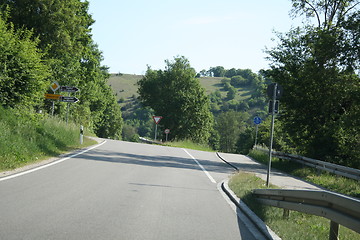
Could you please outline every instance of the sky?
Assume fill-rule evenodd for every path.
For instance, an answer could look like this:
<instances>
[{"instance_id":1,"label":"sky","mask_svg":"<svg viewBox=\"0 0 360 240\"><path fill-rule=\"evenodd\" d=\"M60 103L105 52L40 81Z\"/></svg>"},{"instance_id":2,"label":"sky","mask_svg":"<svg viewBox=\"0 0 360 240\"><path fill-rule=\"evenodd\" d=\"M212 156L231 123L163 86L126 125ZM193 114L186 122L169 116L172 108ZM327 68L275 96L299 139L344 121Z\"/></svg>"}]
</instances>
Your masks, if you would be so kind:
<instances>
[{"instance_id":1,"label":"sky","mask_svg":"<svg viewBox=\"0 0 360 240\"><path fill-rule=\"evenodd\" d=\"M145 74L148 65L154 70L165 69L165 60L172 60L177 56L184 56L190 61L190 65L198 72L204 69L208 71L211 67L222 66L226 69L234 68L241 69L250 69L256 72L261 69L269 68L269 62L264 58L268 55L263 50L276 46L276 32L288 32L290 28L299 25L299 20L289 16L291 5L291 0L90 0L89 12L95 21L92 27L93 39L103 53L104 60L102 64L108 66L110 73Z\"/></svg>"}]
</instances>

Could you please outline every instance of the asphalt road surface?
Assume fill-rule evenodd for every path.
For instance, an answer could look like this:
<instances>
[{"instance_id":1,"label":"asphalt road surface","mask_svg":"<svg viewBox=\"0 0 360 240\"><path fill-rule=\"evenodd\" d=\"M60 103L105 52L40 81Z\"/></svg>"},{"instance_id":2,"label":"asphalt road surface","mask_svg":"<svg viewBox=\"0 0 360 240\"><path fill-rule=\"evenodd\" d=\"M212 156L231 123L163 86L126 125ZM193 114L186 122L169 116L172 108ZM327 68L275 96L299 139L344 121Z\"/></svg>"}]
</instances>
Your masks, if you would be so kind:
<instances>
[{"instance_id":1,"label":"asphalt road surface","mask_svg":"<svg viewBox=\"0 0 360 240\"><path fill-rule=\"evenodd\" d=\"M234 170L218 159L215 153L118 141L108 140L99 146L81 154L60 161L55 164L18 176L0 179L0 239L116 239L154 239L158 240L181 239L244 239L248 240L255 239L218 188L218 183L229 176Z\"/></svg>"}]
</instances>

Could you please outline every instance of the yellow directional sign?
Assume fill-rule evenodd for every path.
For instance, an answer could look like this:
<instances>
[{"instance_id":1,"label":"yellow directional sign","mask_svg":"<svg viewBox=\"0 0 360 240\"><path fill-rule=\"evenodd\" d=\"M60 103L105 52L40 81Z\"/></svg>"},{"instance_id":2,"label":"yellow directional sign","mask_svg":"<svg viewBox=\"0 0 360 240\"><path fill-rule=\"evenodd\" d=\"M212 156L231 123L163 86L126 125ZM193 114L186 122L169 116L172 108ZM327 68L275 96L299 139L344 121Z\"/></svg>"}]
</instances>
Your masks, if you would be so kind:
<instances>
[{"instance_id":1,"label":"yellow directional sign","mask_svg":"<svg viewBox=\"0 0 360 240\"><path fill-rule=\"evenodd\" d=\"M59 100L62 96L63 95L57 94L45 94L45 98L48 99Z\"/></svg>"}]
</instances>

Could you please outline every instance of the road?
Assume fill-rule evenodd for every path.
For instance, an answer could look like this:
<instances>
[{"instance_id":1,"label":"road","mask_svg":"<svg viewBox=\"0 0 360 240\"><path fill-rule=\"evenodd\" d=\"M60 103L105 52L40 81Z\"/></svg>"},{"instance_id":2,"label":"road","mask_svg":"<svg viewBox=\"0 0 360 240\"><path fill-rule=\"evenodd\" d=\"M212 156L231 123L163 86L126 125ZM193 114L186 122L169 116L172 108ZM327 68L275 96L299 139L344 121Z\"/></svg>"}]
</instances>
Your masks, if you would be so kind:
<instances>
[{"instance_id":1,"label":"road","mask_svg":"<svg viewBox=\"0 0 360 240\"><path fill-rule=\"evenodd\" d=\"M103 144L79 155L61 161L56 164L19 176L8 179L0 178L0 239L128 239L228 239L255 239L218 189L218 183L229 176L234 170L217 158L215 153L118 141L108 140Z\"/></svg>"}]
</instances>

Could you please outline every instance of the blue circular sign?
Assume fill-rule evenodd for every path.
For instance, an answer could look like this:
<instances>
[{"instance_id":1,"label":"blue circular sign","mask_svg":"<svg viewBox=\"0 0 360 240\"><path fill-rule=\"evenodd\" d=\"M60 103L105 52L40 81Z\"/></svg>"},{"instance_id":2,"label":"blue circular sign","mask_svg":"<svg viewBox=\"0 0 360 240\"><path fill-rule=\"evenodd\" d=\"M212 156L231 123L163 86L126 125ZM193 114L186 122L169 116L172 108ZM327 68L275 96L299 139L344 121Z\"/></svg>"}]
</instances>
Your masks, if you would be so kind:
<instances>
[{"instance_id":1,"label":"blue circular sign","mask_svg":"<svg viewBox=\"0 0 360 240\"><path fill-rule=\"evenodd\" d=\"M262 121L263 120L259 117L255 117L254 119L254 123L257 125L261 123Z\"/></svg>"}]
</instances>

